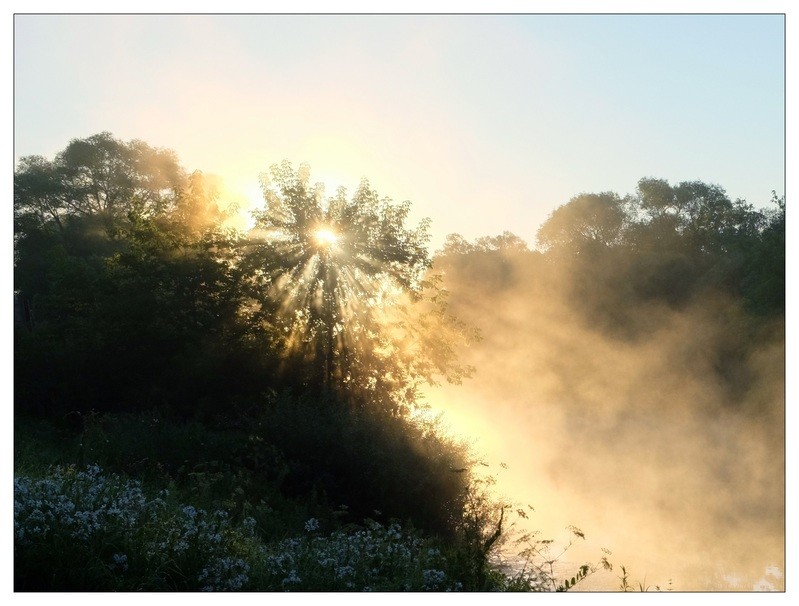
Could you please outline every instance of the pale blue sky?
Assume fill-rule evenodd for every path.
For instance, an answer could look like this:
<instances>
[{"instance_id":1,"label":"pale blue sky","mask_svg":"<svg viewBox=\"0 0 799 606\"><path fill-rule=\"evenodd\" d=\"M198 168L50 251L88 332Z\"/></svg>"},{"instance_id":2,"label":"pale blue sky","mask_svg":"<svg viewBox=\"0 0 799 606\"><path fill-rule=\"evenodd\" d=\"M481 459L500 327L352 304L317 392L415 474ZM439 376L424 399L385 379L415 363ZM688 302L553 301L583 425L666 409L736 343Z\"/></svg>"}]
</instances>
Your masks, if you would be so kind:
<instances>
[{"instance_id":1,"label":"pale blue sky","mask_svg":"<svg viewBox=\"0 0 799 606\"><path fill-rule=\"evenodd\" d=\"M470 238L510 230L532 243L539 224L558 206L583 191L633 192L639 178L650 176L678 181L698 179L722 185L732 198L741 197L759 207L768 204L771 190L784 191L784 20L779 15L529 15L231 16L16 15L15 19L15 156L56 154L72 139L106 130L123 139L137 138L176 150L185 168L219 174L241 195L255 196L259 172L284 159L309 162L317 179L352 187L365 175L382 195L413 201L415 218L432 217L436 246L452 231Z\"/></svg>"}]
</instances>

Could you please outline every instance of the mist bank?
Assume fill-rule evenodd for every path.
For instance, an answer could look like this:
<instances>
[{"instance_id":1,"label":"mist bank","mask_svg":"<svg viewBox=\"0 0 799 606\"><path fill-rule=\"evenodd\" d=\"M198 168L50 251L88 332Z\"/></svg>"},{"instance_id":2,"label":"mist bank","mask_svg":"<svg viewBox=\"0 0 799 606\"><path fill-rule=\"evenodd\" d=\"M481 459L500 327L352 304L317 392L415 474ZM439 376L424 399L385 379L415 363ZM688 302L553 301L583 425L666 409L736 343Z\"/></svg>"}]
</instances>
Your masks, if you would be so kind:
<instances>
[{"instance_id":1,"label":"mist bank","mask_svg":"<svg viewBox=\"0 0 799 606\"><path fill-rule=\"evenodd\" d=\"M474 437L474 448L483 452L497 480L496 490L517 503L534 505L536 512L524 524L556 539L567 540L564 528L571 523L585 531L588 540L570 548L568 557L580 562L598 559L601 546L612 551L617 568L583 587L617 589L623 563L638 582L681 590L784 589L785 365L784 315L779 309L760 314L743 293L732 267L745 268L747 260L723 250L714 259L686 248L644 250L619 242L576 255L563 248L541 252L529 250L519 238L506 234L472 243L453 237L435 259L435 268L443 274L453 313L482 332L482 339L464 353L464 361L478 370L465 385L439 387L426 393L431 406L443 411L454 432Z\"/></svg>"}]
</instances>

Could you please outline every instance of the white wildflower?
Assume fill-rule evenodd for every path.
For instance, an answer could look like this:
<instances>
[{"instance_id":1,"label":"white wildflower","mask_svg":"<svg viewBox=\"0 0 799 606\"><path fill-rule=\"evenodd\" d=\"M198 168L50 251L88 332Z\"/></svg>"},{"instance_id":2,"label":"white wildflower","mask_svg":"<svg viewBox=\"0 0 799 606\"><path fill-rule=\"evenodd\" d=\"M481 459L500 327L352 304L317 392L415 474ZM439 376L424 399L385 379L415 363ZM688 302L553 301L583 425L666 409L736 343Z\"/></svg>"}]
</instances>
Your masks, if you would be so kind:
<instances>
[{"instance_id":1,"label":"white wildflower","mask_svg":"<svg viewBox=\"0 0 799 606\"><path fill-rule=\"evenodd\" d=\"M310 518L305 524L305 530L308 532L313 532L319 529L320 525L318 520L315 518Z\"/></svg>"}]
</instances>

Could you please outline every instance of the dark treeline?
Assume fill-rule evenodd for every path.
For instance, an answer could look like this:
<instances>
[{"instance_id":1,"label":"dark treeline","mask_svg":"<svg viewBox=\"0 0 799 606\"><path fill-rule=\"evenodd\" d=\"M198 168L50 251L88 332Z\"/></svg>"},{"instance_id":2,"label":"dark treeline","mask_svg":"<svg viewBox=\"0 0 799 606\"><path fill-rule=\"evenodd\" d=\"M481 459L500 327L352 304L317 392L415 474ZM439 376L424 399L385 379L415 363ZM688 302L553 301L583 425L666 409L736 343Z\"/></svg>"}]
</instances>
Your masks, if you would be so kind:
<instances>
[{"instance_id":1,"label":"dark treeline","mask_svg":"<svg viewBox=\"0 0 799 606\"><path fill-rule=\"evenodd\" d=\"M623 197L611 192L578 195L554 211L536 234L539 251L529 251L524 241L513 234L481 238L470 244L457 235L449 236L441 255L471 255L473 264L499 254L528 253L539 262L557 265L557 271L573 276L574 297L601 313L596 319L613 323L612 313L634 310L641 304L656 302L678 308L713 291L741 301L749 312L757 316L775 316L784 312L785 245L785 201L774 194L771 208L758 210L743 200L731 201L722 188L701 182L684 182L672 187L666 180L647 178L639 182L636 194ZM489 263L484 270L485 277L501 288L510 279L508 265ZM616 318L619 328L625 323Z\"/></svg>"},{"instance_id":2,"label":"dark treeline","mask_svg":"<svg viewBox=\"0 0 799 606\"><path fill-rule=\"evenodd\" d=\"M421 421L412 414L424 406L420 389L443 379L457 384L473 370L458 358L477 333L452 315L438 268L496 293L530 277L569 273L568 290L587 320L602 330L630 339L645 328L639 311L655 304L678 309L710 291L740 302L752 319L778 316L784 312L784 200L768 213L729 199L721 188L700 183L669 184L655 179L641 180L636 196L582 194L556 210L538 233L539 252L511 234L470 243L452 235L434 263L428 252L428 225L406 226L409 205L381 198L365 180L349 198L343 189L330 196L311 182L307 167L276 166L261 178L266 206L254 214L256 225L247 235L224 227L229 211L214 181L200 172L186 173L173 152L103 134L71 141L54 159L23 157L14 175L14 268L15 314L14 402L18 467L43 434L72 447L53 452L47 463L98 463L113 471L197 492L197 478L216 477L207 498L230 505L230 487L238 485L246 499L233 500L240 515L248 513L280 539L297 523L289 514L277 525L273 491L333 525L370 519L404 521L458 547L457 575L467 589L497 587L484 566L501 530L503 507L487 501L470 469L475 462L466 446L444 436L435 421ZM203 426L198 435L164 428Z\"/></svg>"},{"instance_id":3,"label":"dark treeline","mask_svg":"<svg viewBox=\"0 0 799 606\"><path fill-rule=\"evenodd\" d=\"M427 225L412 229L404 225L409 206L382 199L364 182L349 201L342 192L328 201L308 181L307 168L296 172L284 164L263 177L267 208L257 213L256 228L246 235L224 228L225 211L213 184L199 172L184 174L173 154L136 141L126 144L104 134L73 142L52 161L39 157L24 157L15 176L15 291L17 337L16 400L18 411L118 411L165 405L183 414L223 413L233 402L277 389L347 399L357 409L369 397L372 407L395 413L412 405L419 383L442 376L455 381L467 371L456 364L454 350L445 341L444 321L450 323L453 338L459 329L437 301L435 283L424 277L431 264L426 247ZM393 288L418 306L388 316L377 299ZM333 224L345 234L333 253L315 239L314 228ZM438 320L438 342L418 337L419 325Z\"/></svg>"},{"instance_id":4,"label":"dark treeline","mask_svg":"<svg viewBox=\"0 0 799 606\"><path fill-rule=\"evenodd\" d=\"M527 300L532 311L543 298L558 302L562 313L560 319L591 332L630 342L647 340L681 312L701 309L720 336L713 339L712 369L729 388L731 402L745 393L748 379L744 359L783 325L785 296L785 201L774 193L769 207L757 209L743 200L731 200L721 187L700 182L684 182L674 186L662 179L646 178L639 181L636 194L621 196L612 192L578 195L554 211L536 234L538 250L530 250L522 239L511 233L468 242L456 234L450 235L436 259L436 266L449 276L443 285L453 292L454 313L490 332L494 329L481 326L480 311L468 309L469 301L480 300L464 290L477 281L499 298L504 294L516 303ZM686 341L686 357L692 346Z\"/></svg>"}]
</instances>

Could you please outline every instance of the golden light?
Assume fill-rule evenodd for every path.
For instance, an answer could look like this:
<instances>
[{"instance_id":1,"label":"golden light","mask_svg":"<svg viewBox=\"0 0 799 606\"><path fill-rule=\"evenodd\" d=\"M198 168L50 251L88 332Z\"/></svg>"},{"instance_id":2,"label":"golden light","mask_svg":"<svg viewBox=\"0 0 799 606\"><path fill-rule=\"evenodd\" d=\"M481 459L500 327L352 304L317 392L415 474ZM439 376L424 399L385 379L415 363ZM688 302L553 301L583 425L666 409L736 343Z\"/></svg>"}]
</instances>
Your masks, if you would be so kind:
<instances>
[{"instance_id":1,"label":"golden light","mask_svg":"<svg viewBox=\"0 0 799 606\"><path fill-rule=\"evenodd\" d=\"M320 228L315 231L314 235L317 245L323 248L329 248L334 246L338 242L339 238L338 234L327 228Z\"/></svg>"}]
</instances>

